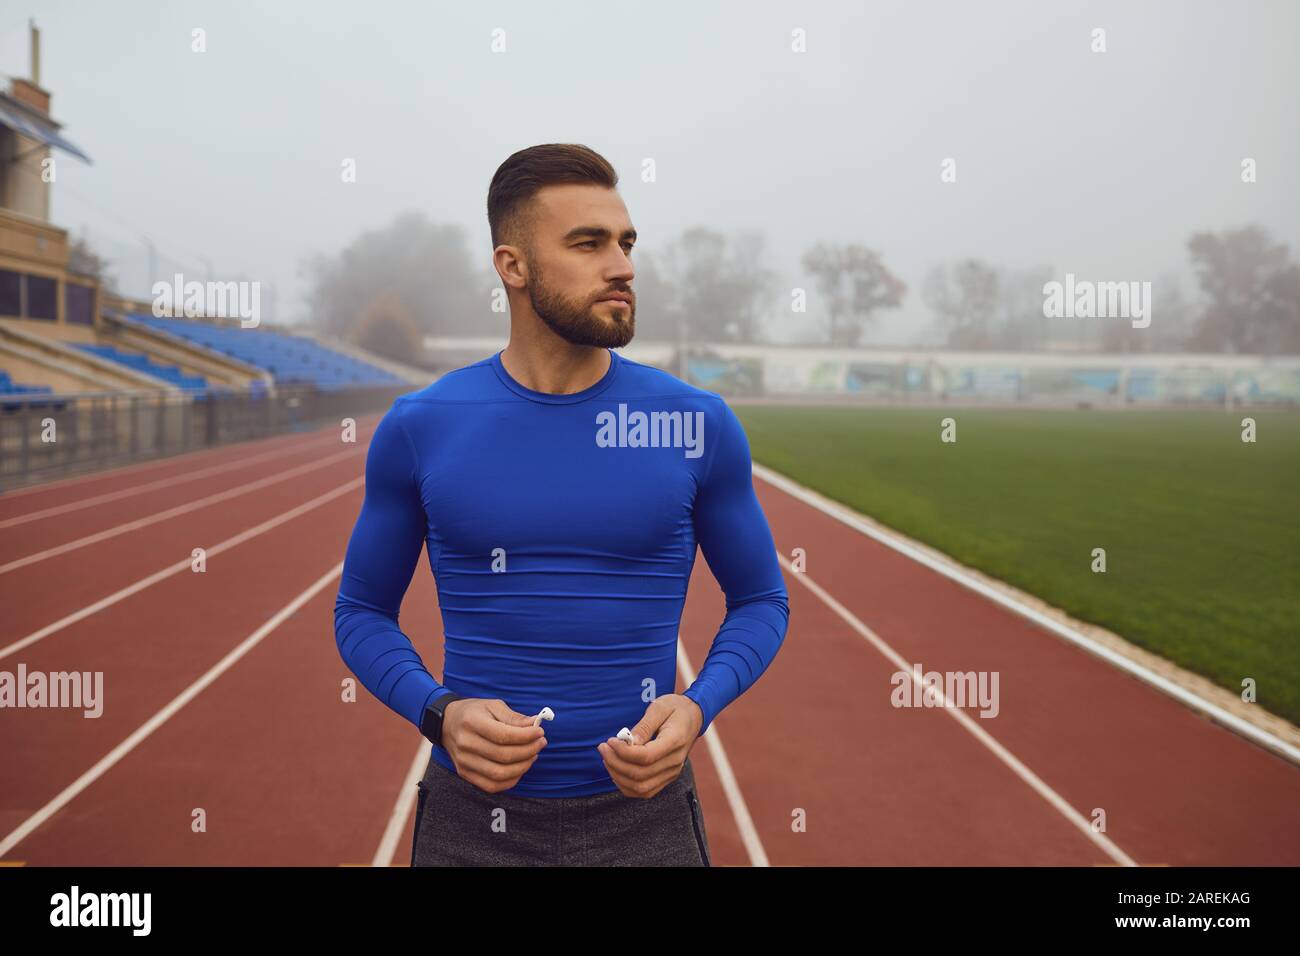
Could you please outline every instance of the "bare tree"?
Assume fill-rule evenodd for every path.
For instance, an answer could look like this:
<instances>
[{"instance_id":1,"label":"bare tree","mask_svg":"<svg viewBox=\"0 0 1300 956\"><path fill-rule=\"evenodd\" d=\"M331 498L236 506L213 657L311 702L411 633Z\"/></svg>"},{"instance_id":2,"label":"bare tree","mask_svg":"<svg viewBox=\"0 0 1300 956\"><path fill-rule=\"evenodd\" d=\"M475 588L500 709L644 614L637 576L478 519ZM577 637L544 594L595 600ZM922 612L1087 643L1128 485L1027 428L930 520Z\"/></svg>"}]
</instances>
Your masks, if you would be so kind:
<instances>
[{"instance_id":1,"label":"bare tree","mask_svg":"<svg viewBox=\"0 0 1300 956\"><path fill-rule=\"evenodd\" d=\"M316 255L303 264L311 285L309 297L315 323L344 338L380 293L390 292L402 300L422 334L484 335L502 330L506 319L490 311L490 289L482 284L486 276L471 265L464 229L458 225L438 225L416 211L399 215L390 225L362 234L337 255Z\"/></svg>"},{"instance_id":2,"label":"bare tree","mask_svg":"<svg viewBox=\"0 0 1300 956\"><path fill-rule=\"evenodd\" d=\"M998 279L999 299L999 319L994 335L994 347L1009 350L1023 349L1030 350L1043 348L1051 337L1052 329L1043 312L1044 299L1043 287L1051 279L1053 270L1048 266L1033 266L1026 268L1001 269Z\"/></svg>"},{"instance_id":3,"label":"bare tree","mask_svg":"<svg viewBox=\"0 0 1300 956\"><path fill-rule=\"evenodd\" d=\"M632 255L635 277L632 284L636 299L636 338L640 341L669 341L677 337L680 321L680 304L675 285L666 277L661 255L645 248L642 241Z\"/></svg>"},{"instance_id":4,"label":"bare tree","mask_svg":"<svg viewBox=\"0 0 1300 956\"><path fill-rule=\"evenodd\" d=\"M679 341L750 342L758 340L765 302L770 300L776 274L763 263L764 236L757 232L743 232L731 241L722 232L694 226L666 245L658 255L650 257L650 266L638 270L638 302L643 303L649 298L657 302L662 310L661 326L671 327Z\"/></svg>"},{"instance_id":5,"label":"bare tree","mask_svg":"<svg viewBox=\"0 0 1300 956\"><path fill-rule=\"evenodd\" d=\"M1193 315L1193 308L1184 296L1178 277L1164 274L1154 285L1151 304L1151 322L1148 328L1134 328L1130 319L1121 317L1103 320L1102 350L1108 352L1138 353L1147 352L1177 352L1185 349L1191 334Z\"/></svg>"},{"instance_id":6,"label":"bare tree","mask_svg":"<svg viewBox=\"0 0 1300 956\"><path fill-rule=\"evenodd\" d=\"M899 307L906 289L905 283L884 266L880 254L861 245L820 243L802 256L803 267L814 276L819 292L826 299L829 322L829 340L832 345L857 346L864 330L879 309Z\"/></svg>"},{"instance_id":7,"label":"bare tree","mask_svg":"<svg viewBox=\"0 0 1300 956\"><path fill-rule=\"evenodd\" d=\"M997 331L995 327L999 303L999 281L997 273L992 267L972 258L933 267L925 276L922 297L947 333L947 344L953 348L986 349L994 347Z\"/></svg>"},{"instance_id":8,"label":"bare tree","mask_svg":"<svg viewBox=\"0 0 1300 956\"><path fill-rule=\"evenodd\" d=\"M769 308L766 304L771 302L777 279L777 273L764 263L766 237L761 231L746 231L738 234L732 244L731 278L736 298L735 340L747 343L758 342L762 337L762 325Z\"/></svg>"},{"instance_id":9,"label":"bare tree","mask_svg":"<svg viewBox=\"0 0 1300 956\"><path fill-rule=\"evenodd\" d=\"M1198 233L1189 238L1188 247L1206 303L1190 344L1194 349L1259 354L1300 352L1300 267L1291 260L1287 245L1273 242L1267 231L1256 225L1217 233Z\"/></svg>"},{"instance_id":10,"label":"bare tree","mask_svg":"<svg viewBox=\"0 0 1300 956\"><path fill-rule=\"evenodd\" d=\"M350 330L350 340L363 349L395 360L419 365L423 350L422 335L410 311L399 296L390 289L377 294L368 305L358 321Z\"/></svg>"}]
</instances>

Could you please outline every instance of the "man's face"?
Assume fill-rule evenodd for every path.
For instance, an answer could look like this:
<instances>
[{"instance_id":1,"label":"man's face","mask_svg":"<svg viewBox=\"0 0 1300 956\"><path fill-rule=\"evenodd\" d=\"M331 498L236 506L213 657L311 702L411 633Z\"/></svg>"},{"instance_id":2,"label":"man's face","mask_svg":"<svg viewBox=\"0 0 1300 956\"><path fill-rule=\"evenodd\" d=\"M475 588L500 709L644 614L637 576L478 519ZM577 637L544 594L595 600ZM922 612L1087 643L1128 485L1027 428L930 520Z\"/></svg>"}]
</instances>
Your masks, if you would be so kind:
<instances>
[{"instance_id":1,"label":"man's face","mask_svg":"<svg viewBox=\"0 0 1300 956\"><path fill-rule=\"evenodd\" d=\"M630 285L635 273L629 258L636 236L623 202L615 190L587 184L568 184L545 187L536 194L527 290L533 310L558 336L575 345L620 348L633 339L635 323L635 296ZM607 298L622 293L629 301L623 302Z\"/></svg>"}]
</instances>

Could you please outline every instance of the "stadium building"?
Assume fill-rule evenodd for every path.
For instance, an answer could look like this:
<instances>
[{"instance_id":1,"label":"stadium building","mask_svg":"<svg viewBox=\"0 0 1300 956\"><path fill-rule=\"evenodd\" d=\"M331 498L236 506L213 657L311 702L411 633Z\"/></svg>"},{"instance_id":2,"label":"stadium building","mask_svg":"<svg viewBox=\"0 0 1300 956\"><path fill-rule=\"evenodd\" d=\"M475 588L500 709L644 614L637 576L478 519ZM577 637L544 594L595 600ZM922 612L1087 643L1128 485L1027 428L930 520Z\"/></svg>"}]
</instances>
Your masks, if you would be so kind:
<instances>
[{"instance_id":1,"label":"stadium building","mask_svg":"<svg viewBox=\"0 0 1300 956\"><path fill-rule=\"evenodd\" d=\"M40 85L39 34L31 27L31 78L14 78L0 96L0 488L42 480L50 476L308 427L328 419L384 410L396 395L422 386L431 374L380 358L333 338L220 316L229 311L184 309L185 302L161 313L156 304L115 297L94 275L79 273L67 231L50 222L50 200L57 162L91 162L89 155L66 137L51 111L51 93Z\"/></svg>"}]
</instances>

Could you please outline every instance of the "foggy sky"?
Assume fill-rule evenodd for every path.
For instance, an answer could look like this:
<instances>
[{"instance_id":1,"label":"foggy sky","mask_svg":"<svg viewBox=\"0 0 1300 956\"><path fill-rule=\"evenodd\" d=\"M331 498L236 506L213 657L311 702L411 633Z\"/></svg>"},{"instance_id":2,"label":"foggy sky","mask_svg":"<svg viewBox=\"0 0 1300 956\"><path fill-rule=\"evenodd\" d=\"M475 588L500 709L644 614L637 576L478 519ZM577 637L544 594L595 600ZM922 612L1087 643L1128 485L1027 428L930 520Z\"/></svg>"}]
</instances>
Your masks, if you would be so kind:
<instances>
[{"instance_id":1,"label":"foggy sky","mask_svg":"<svg viewBox=\"0 0 1300 956\"><path fill-rule=\"evenodd\" d=\"M923 272L934 263L974 255L1002 267L1048 266L1086 278L1139 281L1174 272L1194 294L1185 243L1191 232L1260 223L1300 254L1300 70L1296 63L1300 4L1288 2L953 3L748 2L556 3L8 2L0 16L0 72L28 75L26 17L34 15L42 35L42 79L66 135L94 158L93 167L60 156L51 219L109 254L122 290L148 299L142 232L158 243L161 269L203 273L205 256L221 276L274 284L279 321L306 318L299 263L312 252L336 252L363 230L384 226L407 208L466 227L477 263L491 265L485 201L493 170L514 150L545 141L586 143L613 162L643 250L650 251L692 225L766 231L770 263L788 286L814 287L797 261L817 240L860 242L877 249L910 286L907 298L865 340L910 341L932 320L919 295ZM780 342L821 318L814 299L808 316L786 317L768 335ZM1258 183L1240 182L1242 157L1258 161ZM944 157L957 160L958 182L939 182ZM340 182L344 157L357 159L358 182ZM206 29L207 53L190 52L194 27ZM790 52L794 28L807 30L807 53ZM1107 53L1089 51L1095 27L1106 29ZM656 160L658 182L640 181L645 157ZM493 29L505 29L506 53L490 52Z\"/></svg>"}]
</instances>

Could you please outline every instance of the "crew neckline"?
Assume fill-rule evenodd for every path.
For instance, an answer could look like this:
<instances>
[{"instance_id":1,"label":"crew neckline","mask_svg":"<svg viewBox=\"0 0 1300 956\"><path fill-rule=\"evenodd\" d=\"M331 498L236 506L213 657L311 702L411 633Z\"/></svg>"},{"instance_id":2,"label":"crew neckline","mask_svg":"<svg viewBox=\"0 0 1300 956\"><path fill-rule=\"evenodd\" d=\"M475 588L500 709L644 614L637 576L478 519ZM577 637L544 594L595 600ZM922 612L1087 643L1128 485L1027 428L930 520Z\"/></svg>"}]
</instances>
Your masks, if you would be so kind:
<instances>
[{"instance_id":1,"label":"crew neckline","mask_svg":"<svg viewBox=\"0 0 1300 956\"><path fill-rule=\"evenodd\" d=\"M605 374L599 380L583 390L573 393L562 394L548 393L534 390L523 385L511 377L501 361L503 349L492 355L491 364L498 377L507 388L521 396L535 402L553 404L566 404L584 401L602 392L611 385L620 367L622 359L614 350L606 348L610 356L610 363Z\"/></svg>"}]
</instances>

